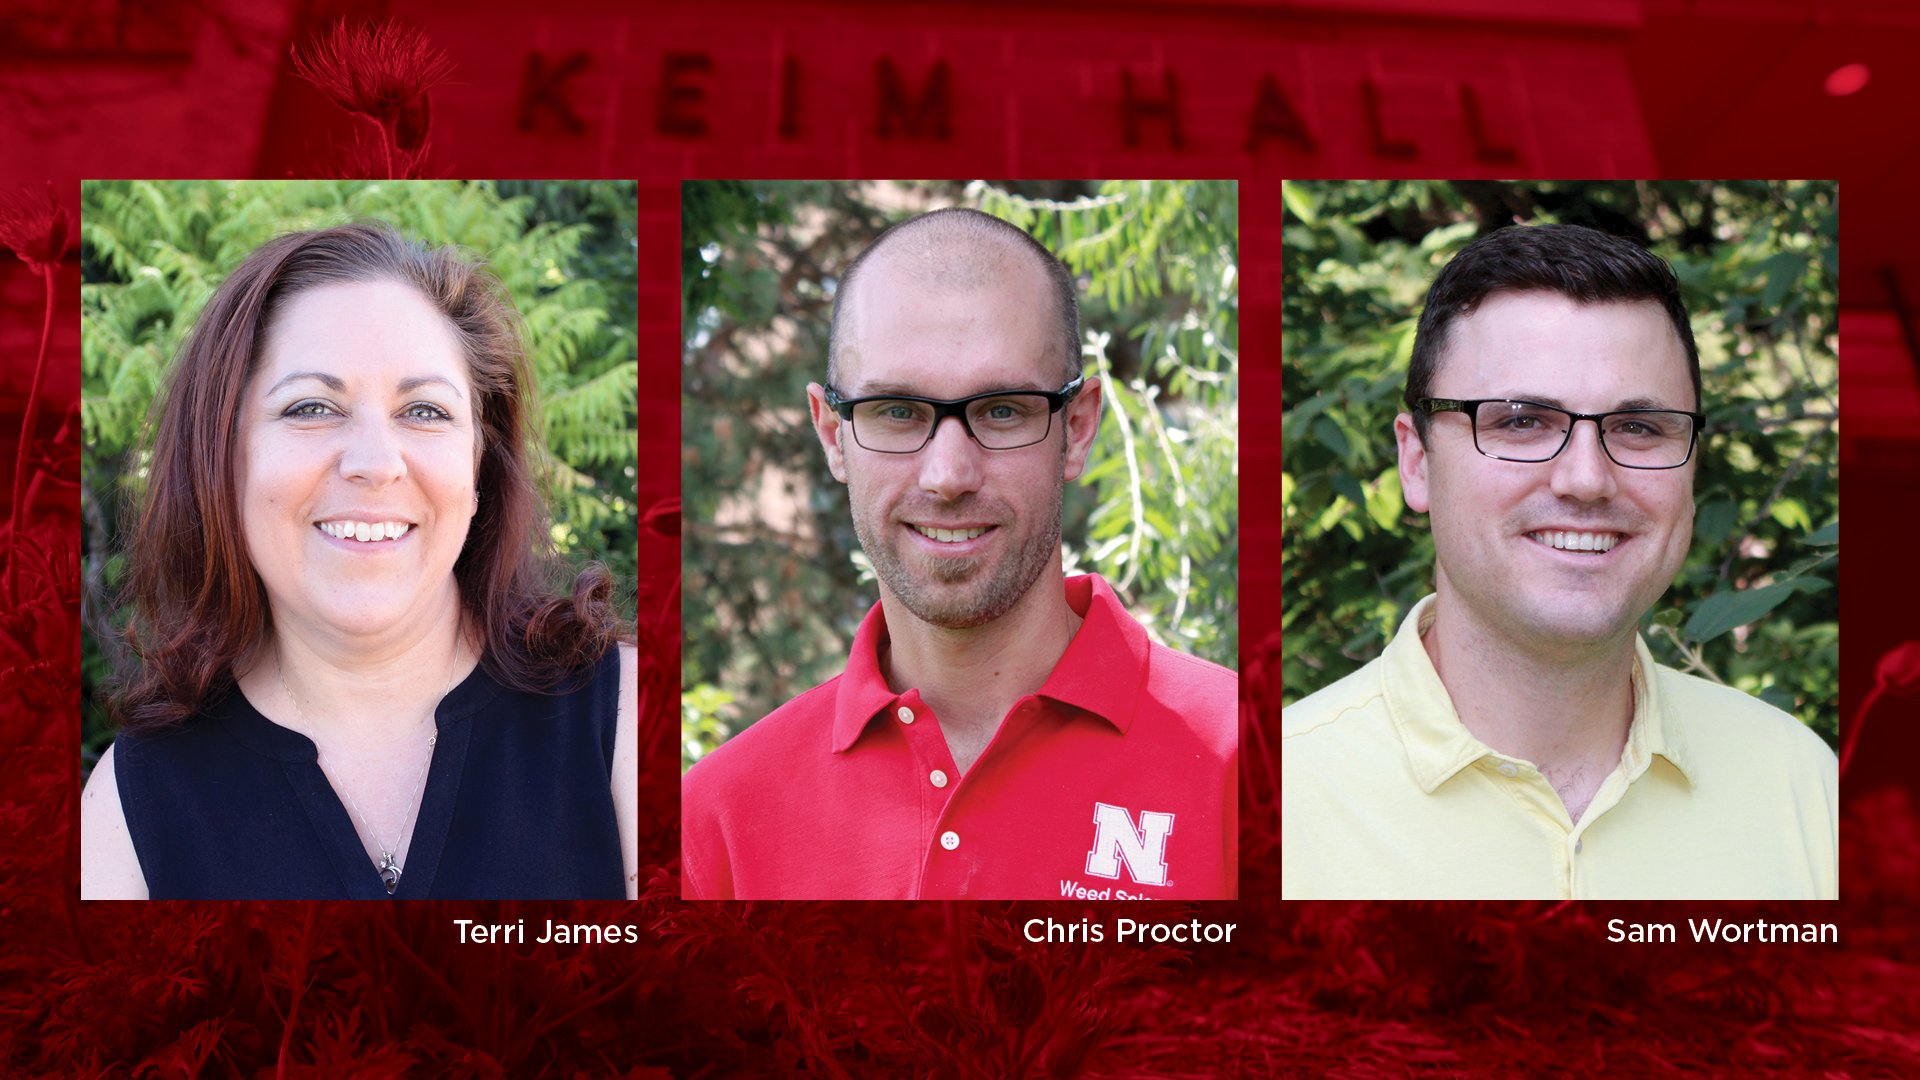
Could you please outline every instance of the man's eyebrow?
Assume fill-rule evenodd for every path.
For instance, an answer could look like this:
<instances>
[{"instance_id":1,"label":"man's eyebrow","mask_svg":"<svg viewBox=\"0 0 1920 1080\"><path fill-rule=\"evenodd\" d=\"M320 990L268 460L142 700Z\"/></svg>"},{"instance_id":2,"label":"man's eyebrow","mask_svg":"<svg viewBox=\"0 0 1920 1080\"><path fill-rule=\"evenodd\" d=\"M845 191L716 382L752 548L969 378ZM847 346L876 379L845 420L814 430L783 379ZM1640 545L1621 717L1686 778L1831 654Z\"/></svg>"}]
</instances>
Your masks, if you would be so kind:
<instances>
[{"instance_id":1,"label":"man's eyebrow","mask_svg":"<svg viewBox=\"0 0 1920 1080\"><path fill-rule=\"evenodd\" d=\"M1650 398L1640 397L1622 401L1615 406L1615 411L1639 409L1658 409L1680 411L1687 410L1676 410L1675 407Z\"/></svg>"},{"instance_id":2,"label":"man's eyebrow","mask_svg":"<svg viewBox=\"0 0 1920 1080\"><path fill-rule=\"evenodd\" d=\"M849 399L880 396L894 396L932 398L920 389L903 383L881 381L867 384L847 395ZM999 384L989 386L951 400L1005 391L1046 391L1051 389L1033 381L1023 383Z\"/></svg>"},{"instance_id":3,"label":"man's eyebrow","mask_svg":"<svg viewBox=\"0 0 1920 1080\"><path fill-rule=\"evenodd\" d=\"M1616 402L1608 411L1619 411L1649 409L1680 411L1687 411L1648 397L1633 397ZM1520 391L1507 395L1507 400L1525 401L1561 409L1568 412L1576 412L1565 404L1564 400L1549 394L1539 394Z\"/></svg>"}]
</instances>

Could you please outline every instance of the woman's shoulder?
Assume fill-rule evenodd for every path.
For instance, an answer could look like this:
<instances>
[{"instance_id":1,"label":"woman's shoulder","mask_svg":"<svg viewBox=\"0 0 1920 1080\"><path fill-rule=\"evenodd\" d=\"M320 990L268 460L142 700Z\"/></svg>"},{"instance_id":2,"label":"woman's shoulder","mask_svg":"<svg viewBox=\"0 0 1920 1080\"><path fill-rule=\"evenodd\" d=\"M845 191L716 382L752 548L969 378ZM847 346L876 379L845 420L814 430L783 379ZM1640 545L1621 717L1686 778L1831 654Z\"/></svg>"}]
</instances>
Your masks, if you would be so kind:
<instances>
[{"instance_id":1,"label":"woman's shoulder","mask_svg":"<svg viewBox=\"0 0 1920 1080\"><path fill-rule=\"evenodd\" d=\"M313 762L318 754L311 740L262 716L238 685L231 685L204 700L199 710L179 724L161 728L123 730L115 740L121 769L137 769L150 764L175 767L192 766L227 770L249 762L259 764Z\"/></svg>"},{"instance_id":2,"label":"woman's shoulder","mask_svg":"<svg viewBox=\"0 0 1920 1080\"><path fill-rule=\"evenodd\" d=\"M611 759L623 699L622 688L633 660L630 646L614 645L585 667L545 690L517 690L501 685L503 680L489 676L482 692L464 695L456 707L456 721L472 718L494 739L504 738L517 742L532 740L551 746L563 732L576 732L584 747L589 744Z\"/></svg>"},{"instance_id":3,"label":"woman's shoulder","mask_svg":"<svg viewBox=\"0 0 1920 1080\"><path fill-rule=\"evenodd\" d=\"M603 695L617 688L621 679L630 671L636 654L633 645L617 641L611 644L593 660L558 677L545 692L548 696Z\"/></svg>"},{"instance_id":4,"label":"woman's shoulder","mask_svg":"<svg viewBox=\"0 0 1920 1080\"><path fill-rule=\"evenodd\" d=\"M194 713L178 723L162 726L136 726L124 728L116 735L113 748L120 769L137 768L147 762L223 755L242 748L230 729L247 706L243 696L235 689L228 689L205 699Z\"/></svg>"},{"instance_id":5,"label":"woman's shoulder","mask_svg":"<svg viewBox=\"0 0 1920 1080\"><path fill-rule=\"evenodd\" d=\"M109 746L95 767L82 793L81 808L81 843L82 899L148 899L148 889L132 839L121 801L115 767L115 746Z\"/></svg>"}]
</instances>

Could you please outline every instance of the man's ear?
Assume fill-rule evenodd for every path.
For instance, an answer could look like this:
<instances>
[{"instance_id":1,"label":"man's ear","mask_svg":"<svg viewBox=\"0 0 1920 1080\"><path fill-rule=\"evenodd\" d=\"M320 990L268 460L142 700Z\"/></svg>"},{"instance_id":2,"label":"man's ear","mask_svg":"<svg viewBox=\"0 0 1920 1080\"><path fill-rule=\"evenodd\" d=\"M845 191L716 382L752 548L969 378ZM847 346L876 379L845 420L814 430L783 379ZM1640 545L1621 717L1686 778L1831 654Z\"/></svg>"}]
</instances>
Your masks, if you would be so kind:
<instances>
[{"instance_id":1,"label":"man's ear","mask_svg":"<svg viewBox=\"0 0 1920 1080\"><path fill-rule=\"evenodd\" d=\"M841 440L844 429L840 415L826 404L824 387L817 383L808 383L807 390L812 425L825 452L830 470L833 476L842 483L847 482L844 451Z\"/></svg>"},{"instance_id":2,"label":"man's ear","mask_svg":"<svg viewBox=\"0 0 1920 1080\"><path fill-rule=\"evenodd\" d=\"M1417 513L1427 513L1430 507L1427 473L1426 449L1420 438L1411 414L1403 413L1396 417L1394 427L1398 452L1398 468L1404 500L1409 508Z\"/></svg>"},{"instance_id":3,"label":"man's ear","mask_svg":"<svg viewBox=\"0 0 1920 1080\"><path fill-rule=\"evenodd\" d=\"M1064 481L1073 481L1083 472L1102 417L1102 385L1098 377L1088 377L1075 398L1062 409L1061 420L1066 432L1064 471Z\"/></svg>"}]
</instances>

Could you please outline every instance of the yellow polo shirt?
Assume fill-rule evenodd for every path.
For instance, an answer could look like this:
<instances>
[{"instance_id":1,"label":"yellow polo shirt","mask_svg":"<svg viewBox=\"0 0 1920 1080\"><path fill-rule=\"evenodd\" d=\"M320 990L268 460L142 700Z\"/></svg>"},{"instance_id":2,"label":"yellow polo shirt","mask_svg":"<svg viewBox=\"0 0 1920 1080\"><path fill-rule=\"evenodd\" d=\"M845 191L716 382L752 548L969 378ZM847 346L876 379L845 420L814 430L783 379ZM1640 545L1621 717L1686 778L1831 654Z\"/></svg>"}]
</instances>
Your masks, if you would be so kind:
<instances>
[{"instance_id":1,"label":"yellow polo shirt","mask_svg":"<svg viewBox=\"0 0 1920 1080\"><path fill-rule=\"evenodd\" d=\"M1556 792L1531 762L1493 752L1463 726L1420 638L1434 618L1433 596L1418 603L1379 659L1282 711L1283 899L1837 899L1837 757L1805 724L1747 694L1660 666L1638 640L1633 674L1634 712L1621 760L1576 824Z\"/></svg>"}]
</instances>

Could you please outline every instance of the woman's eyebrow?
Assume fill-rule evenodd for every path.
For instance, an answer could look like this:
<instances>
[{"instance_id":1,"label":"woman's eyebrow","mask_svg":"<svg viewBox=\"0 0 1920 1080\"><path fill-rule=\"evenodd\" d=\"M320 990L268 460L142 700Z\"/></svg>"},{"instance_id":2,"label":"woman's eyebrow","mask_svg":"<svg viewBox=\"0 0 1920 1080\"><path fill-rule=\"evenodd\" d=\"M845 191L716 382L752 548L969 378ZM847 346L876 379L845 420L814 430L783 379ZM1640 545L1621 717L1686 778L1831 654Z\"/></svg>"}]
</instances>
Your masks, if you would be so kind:
<instances>
[{"instance_id":1,"label":"woman's eyebrow","mask_svg":"<svg viewBox=\"0 0 1920 1080\"><path fill-rule=\"evenodd\" d=\"M398 385L398 390L402 393L409 393L423 385L437 383L444 385L453 391L459 399L464 400L465 396L458 385L445 377L434 375L429 376L415 376L401 380Z\"/></svg>"},{"instance_id":2,"label":"woman's eyebrow","mask_svg":"<svg viewBox=\"0 0 1920 1080\"><path fill-rule=\"evenodd\" d=\"M346 382L337 376L317 371L292 372L283 378L267 391L268 395L274 393L289 383L303 379L312 379L320 382L335 392L345 392ZM437 375L407 377L397 384L398 393L409 393L426 384L441 384L453 391L457 398L464 401L465 395L459 386L451 380Z\"/></svg>"},{"instance_id":3,"label":"woman's eyebrow","mask_svg":"<svg viewBox=\"0 0 1920 1080\"><path fill-rule=\"evenodd\" d=\"M276 392L288 383L302 379L310 379L317 380L336 392L343 392L345 388L345 382L336 376L321 372L311 371L293 372L283 378L267 391L268 395Z\"/></svg>"}]
</instances>

